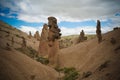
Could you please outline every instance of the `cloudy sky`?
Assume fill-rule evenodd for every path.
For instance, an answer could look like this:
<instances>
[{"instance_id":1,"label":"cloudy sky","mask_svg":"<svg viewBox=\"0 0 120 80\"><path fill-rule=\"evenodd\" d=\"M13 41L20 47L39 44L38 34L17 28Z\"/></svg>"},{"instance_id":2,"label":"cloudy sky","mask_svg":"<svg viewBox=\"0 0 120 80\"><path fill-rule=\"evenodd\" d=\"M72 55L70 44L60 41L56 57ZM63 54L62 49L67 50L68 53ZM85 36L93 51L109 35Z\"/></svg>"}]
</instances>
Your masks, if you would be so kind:
<instances>
[{"instance_id":1,"label":"cloudy sky","mask_svg":"<svg viewBox=\"0 0 120 80\"><path fill-rule=\"evenodd\" d=\"M96 25L96 20L100 19L102 27L102 32L104 33L108 31L112 30L113 27L120 26L120 0L0 0L0 20L4 21L17 28L23 31L28 33L30 31L33 33L37 30L41 32L42 27L44 23L48 23L48 19L47 21L48 16L52 16L56 17L58 21L58 25L61 29L61 32L64 37L66 35L79 34L82 29L84 30L86 34L93 34L95 33Z\"/></svg>"}]
</instances>

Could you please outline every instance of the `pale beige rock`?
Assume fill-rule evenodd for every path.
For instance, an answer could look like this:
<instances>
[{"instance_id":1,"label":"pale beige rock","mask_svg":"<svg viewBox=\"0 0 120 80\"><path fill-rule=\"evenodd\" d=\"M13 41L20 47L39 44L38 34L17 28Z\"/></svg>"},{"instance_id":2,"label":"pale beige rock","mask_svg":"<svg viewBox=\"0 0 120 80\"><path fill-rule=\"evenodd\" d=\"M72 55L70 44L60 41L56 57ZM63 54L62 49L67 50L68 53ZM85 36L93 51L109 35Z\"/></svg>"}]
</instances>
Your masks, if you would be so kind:
<instances>
[{"instance_id":1,"label":"pale beige rock","mask_svg":"<svg viewBox=\"0 0 120 80\"><path fill-rule=\"evenodd\" d=\"M98 40L98 44L99 43L102 41L101 28L101 24L99 20L97 20L97 24L96 29L97 27L96 32Z\"/></svg>"},{"instance_id":2,"label":"pale beige rock","mask_svg":"<svg viewBox=\"0 0 120 80\"><path fill-rule=\"evenodd\" d=\"M22 38L22 48L26 48L27 47L25 38L23 36Z\"/></svg>"},{"instance_id":3,"label":"pale beige rock","mask_svg":"<svg viewBox=\"0 0 120 80\"><path fill-rule=\"evenodd\" d=\"M32 36L31 31L29 31L29 33L28 37L31 38Z\"/></svg>"},{"instance_id":4,"label":"pale beige rock","mask_svg":"<svg viewBox=\"0 0 120 80\"><path fill-rule=\"evenodd\" d=\"M34 33L34 38L36 38L39 42L40 38L39 31L36 31L35 35Z\"/></svg>"},{"instance_id":5,"label":"pale beige rock","mask_svg":"<svg viewBox=\"0 0 120 80\"><path fill-rule=\"evenodd\" d=\"M59 41L61 34L60 33L60 29L58 27L57 23L57 19L54 17L48 17L48 24L49 28L48 37L48 41L49 49L48 47L49 57L48 55L50 63L53 64L55 63L55 57L57 53L59 50Z\"/></svg>"},{"instance_id":6,"label":"pale beige rock","mask_svg":"<svg viewBox=\"0 0 120 80\"><path fill-rule=\"evenodd\" d=\"M46 24L44 24L42 31L39 45L39 50L38 48L39 54L37 55L46 56L48 55L48 25Z\"/></svg>"}]
</instances>

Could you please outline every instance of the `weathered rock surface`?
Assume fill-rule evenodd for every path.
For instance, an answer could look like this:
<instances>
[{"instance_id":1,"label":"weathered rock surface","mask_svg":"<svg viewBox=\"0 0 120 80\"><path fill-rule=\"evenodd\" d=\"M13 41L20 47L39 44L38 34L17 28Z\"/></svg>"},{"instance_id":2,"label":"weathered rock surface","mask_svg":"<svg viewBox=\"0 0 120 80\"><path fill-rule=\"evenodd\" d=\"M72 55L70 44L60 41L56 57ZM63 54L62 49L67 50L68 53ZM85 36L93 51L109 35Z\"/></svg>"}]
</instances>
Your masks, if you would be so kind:
<instances>
[{"instance_id":1,"label":"weathered rock surface","mask_svg":"<svg viewBox=\"0 0 120 80\"><path fill-rule=\"evenodd\" d=\"M39 41L40 40L40 36L38 31L36 31L35 35L34 33L34 38L35 38Z\"/></svg>"},{"instance_id":2,"label":"weathered rock surface","mask_svg":"<svg viewBox=\"0 0 120 80\"><path fill-rule=\"evenodd\" d=\"M48 17L48 25L49 29L48 36L48 43L49 49L48 47L49 56L48 56L51 64L54 64L55 58L56 55L59 50L59 40L61 35L60 30L58 27L57 23L57 19L54 17Z\"/></svg>"},{"instance_id":3,"label":"weathered rock surface","mask_svg":"<svg viewBox=\"0 0 120 80\"><path fill-rule=\"evenodd\" d=\"M28 37L31 38L32 36L31 31L29 31L29 33Z\"/></svg>"},{"instance_id":4,"label":"weathered rock surface","mask_svg":"<svg viewBox=\"0 0 120 80\"><path fill-rule=\"evenodd\" d=\"M97 24L96 28L97 28L96 32L98 40L98 42L99 44L102 40L101 29L101 24L99 20L97 20Z\"/></svg>"},{"instance_id":5,"label":"weathered rock surface","mask_svg":"<svg viewBox=\"0 0 120 80\"><path fill-rule=\"evenodd\" d=\"M77 42L78 43L82 42L88 39L87 38L86 36L85 38L85 34L83 29L80 33L80 35Z\"/></svg>"},{"instance_id":6,"label":"weathered rock surface","mask_svg":"<svg viewBox=\"0 0 120 80\"><path fill-rule=\"evenodd\" d=\"M39 54L37 55L46 56L48 55L48 25L46 24L44 24L41 34L41 36L39 46L39 50L38 48Z\"/></svg>"},{"instance_id":7,"label":"weathered rock surface","mask_svg":"<svg viewBox=\"0 0 120 80\"><path fill-rule=\"evenodd\" d=\"M27 47L25 38L23 36L22 38L22 48L26 48Z\"/></svg>"}]
</instances>

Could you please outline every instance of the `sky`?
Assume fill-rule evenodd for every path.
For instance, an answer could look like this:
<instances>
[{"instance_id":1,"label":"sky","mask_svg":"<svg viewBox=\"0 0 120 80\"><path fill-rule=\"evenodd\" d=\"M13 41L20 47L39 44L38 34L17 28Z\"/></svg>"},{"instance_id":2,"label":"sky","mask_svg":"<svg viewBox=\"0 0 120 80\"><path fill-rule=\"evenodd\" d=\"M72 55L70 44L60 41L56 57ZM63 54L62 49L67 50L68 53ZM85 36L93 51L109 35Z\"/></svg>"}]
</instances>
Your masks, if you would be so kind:
<instances>
[{"instance_id":1,"label":"sky","mask_svg":"<svg viewBox=\"0 0 120 80\"><path fill-rule=\"evenodd\" d=\"M43 26L43 24L48 23L48 19L46 19L50 16L53 16L57 18L58 24L61 30L62 36L71 35L80 34L81 30L84 30L85 34L95 34L96 30L96 21L99 20L101 21L101 27L102 33L105 33L113 29L113 27L115 27L120 26L120 0L0 0L0 20L1 20L27 33L30 31L31 31L33 35L37 30L38 32L39 30L40 34Z\"/></svg>"}]
</instances>

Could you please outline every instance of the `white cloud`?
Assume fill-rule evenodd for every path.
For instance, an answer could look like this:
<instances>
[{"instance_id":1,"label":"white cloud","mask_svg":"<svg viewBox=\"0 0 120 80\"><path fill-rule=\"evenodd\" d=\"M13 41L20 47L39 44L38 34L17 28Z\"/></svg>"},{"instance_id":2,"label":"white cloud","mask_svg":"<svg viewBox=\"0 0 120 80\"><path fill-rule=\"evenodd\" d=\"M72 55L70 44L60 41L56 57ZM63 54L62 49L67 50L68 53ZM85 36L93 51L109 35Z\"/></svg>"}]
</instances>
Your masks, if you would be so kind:
<instances>
[{"instance_id":1,"label":"white cloud","mask_svg":"<svg viewBox=\"0 0 120 80\"><path fill-rule=\"evenodd\" d=\"M18 11L18 19L29 22L44 22L46 21L48 16L53 16L57 17L58 21L67 21L74 22L83 20L94 19L94 20L99 19L103 19L103 20L107 18L111 18L116 12L120 12L119 11L120 4L119 6L120 1L118 0L91 0L93 1L87 0L56 0L20 0L14 1L14 6L12 0L8 1L6 0L2 0L1 3L4 7L8 7L12 10L14 11Z\"/></svg>"},{"instance_id":2,"label":"white cloud","mask_svg":"<svg viewBox=\"0 0 120 80\"><path fill-rule=\"evenodd\" d=\"M4 13L0 13L0 16L5 16L5 14Z\"/></svg>"},{"instance_id":3,"label":"white cloud","mask_svg":"<svg viewBox=\"0 0 120 80\"><path fill-rule=\"evenodd\" d=\"M41 33L42 27L37 27L25 26L20 26L19 30L20 28L20 30L29 34L29 31L31 31L32 35L34 35L36 31L40 31L38 32Z\"/></svg>"},{"instance_id":4,"label":"white cloud","mask_svg":"<svg viewBox=\"0 0 120 80\"><path fill-rule=\"evenodd\" d=\"M96 34L96 27L94 26L85 26L81 27L71 28L61 27L61 32L63 36L72 35L76 34L80 34L81 30L84 30L85 34ZM102 34L103 33L105 33L113 29L110 27L101 27Z\"/></svg>"},{"instance_id":5,"label":"white cloud","mask_svg":"<svg viewBox=\"0 0 120 80\"><path fill-rule=\"evenodd\" d=\"M60 27L62 35L63 36L71 35L80 34L81 30L84 30L85 34L96 34L96 27L94 26L85 26L81 27L71 28L64 27ZM33 35L36 31L40 31L39 32L41 35L42 27L36 27L24 26L20 26L22 27L18 28L24 32L29 33L30 30L32 34ZM109 31L113 29L110 27L102 27L101 31L102 29L102 33L108 32Z\"/></svg>"}]
</instances>

